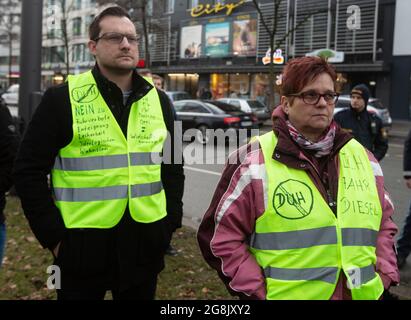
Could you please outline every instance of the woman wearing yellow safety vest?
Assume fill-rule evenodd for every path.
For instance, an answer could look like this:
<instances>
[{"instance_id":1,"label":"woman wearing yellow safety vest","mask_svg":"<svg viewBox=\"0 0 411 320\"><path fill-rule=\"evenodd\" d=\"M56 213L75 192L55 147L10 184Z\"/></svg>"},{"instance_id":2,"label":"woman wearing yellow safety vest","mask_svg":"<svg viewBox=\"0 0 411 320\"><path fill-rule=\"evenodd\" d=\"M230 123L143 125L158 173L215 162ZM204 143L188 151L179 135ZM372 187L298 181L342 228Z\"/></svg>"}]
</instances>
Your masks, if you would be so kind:
<instances>
[{"instance_id":1,"label":"woman wearing yellow safety vest","mask_svg":"<svg viewBox=\"0 0 411 320\"><path fill-rule=\"evenodd\" d=\"M334 68L319 57L304 57L291 60L284 69L281 80L281 105L273 112L273 130L257 138L230 156L210 206L205 215L198 231L198 240L205 259L217 271L231 293L245 299L355 299L380 299L390 286L399 282L399 277L394 250L394 237L398 229L391 219L393 208L389 195L385 192L382 171L374 156L348 134L341 131L333 120L333 111L339 95L335 92L336 74Z\"/></svg>"}]
</instances>

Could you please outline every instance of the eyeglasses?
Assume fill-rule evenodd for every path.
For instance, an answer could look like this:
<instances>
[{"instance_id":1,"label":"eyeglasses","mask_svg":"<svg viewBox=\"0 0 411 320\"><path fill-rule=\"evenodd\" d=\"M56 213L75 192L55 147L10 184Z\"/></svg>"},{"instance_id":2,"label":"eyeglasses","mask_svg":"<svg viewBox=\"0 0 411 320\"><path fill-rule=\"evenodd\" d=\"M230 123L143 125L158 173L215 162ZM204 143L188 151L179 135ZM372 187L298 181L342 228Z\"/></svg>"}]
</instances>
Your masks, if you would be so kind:
<instances>
[{"instance_id":1,"label":"eyeglasses","mask_svg":"<svg viewBox=\"0 0 411 320\"><path fill-rule=\"evenodd\" d=\"M286 96L293 96L297 97L301 99L307 104L314 105L318 103L321 97L323 97L327 104L331 105L337 102L338 98L339 98L339 94L332 92L327 93L323 94L320 94L314 91L306 91L308 92L304 92L297 94L289 94Z\"/></svg>"},{"instance_id":2,"label":"eyeglasses","mask_svg":"<svg viewBox=\"0 0 411 320\"><path fill-rule=\"evenodd\" d=\"M138 41L140 40L140 36L138 35L125 34L114 32L103 33L100 37L94 39L96 42L101 39L105 40L110 43L113 44L121 44L124 38L126 38L128 42L132 45L137 45Z\"/></svg>"}]
</instances>

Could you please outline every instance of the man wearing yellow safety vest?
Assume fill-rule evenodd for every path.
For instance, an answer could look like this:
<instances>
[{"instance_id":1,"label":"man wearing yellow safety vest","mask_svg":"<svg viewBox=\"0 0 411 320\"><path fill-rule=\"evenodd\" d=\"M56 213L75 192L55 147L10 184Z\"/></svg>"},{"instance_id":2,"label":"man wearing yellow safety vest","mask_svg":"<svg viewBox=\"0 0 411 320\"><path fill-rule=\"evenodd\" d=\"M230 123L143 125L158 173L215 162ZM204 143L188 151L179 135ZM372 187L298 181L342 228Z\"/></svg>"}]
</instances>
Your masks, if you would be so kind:
<instances>
[{"instance_id":1,"label":"man wearing yellow safety vest","mask_svg":"<svg viewBox=\"0 0 411 320\"><path fill-rule=\"evenodd\" d=\"M390 198L384 187L382 171L374 156L348 134L340 130L333 120L333 111L339 95L335 92L336 76L335 69L320 57L305 57L292 60L285 67L279 84L281 89L281 105L273 112L273 130L259 137L230 156L210 206L203 219L198 232L199 245L206 260L217 271L231 293L246 299L322 299L380 299L390 286L399 282L399 276L394 249L394 237L398 229L391 219L393 208Z\"/></svg>"},{"instance_id":2,"label":"man wearing yellow safety vest","mask_svg":"<svg viewBox=\"0 0 411 320\"><path fill-rule=\"evenodd\" d=\"M139 76L134 69L138 60L138 45L139 37L129 16L121 7L109 7L96 16L89 29L90 38L89 49L96 59L96 64L93 70L74 76L69 76L66 83L47 90L26 132L15 166L16 187L31 228L43 247L50 249L53 253L55 260L54 264L60 268L57 295L58 299L103 299L107 290L111 290L114 299L154 299L158 274L164 267L164 254L168 246L172 232L181 225L184 178L182 159L174 159L174 155L181 155L181 148L174 152L173 135L174 118L169 100L165 94L154 87L151 79ZM51 189L48 185L47 176L51 172ZM166 147L171 140L171 149Z\"/></svg>"}]
</instances>

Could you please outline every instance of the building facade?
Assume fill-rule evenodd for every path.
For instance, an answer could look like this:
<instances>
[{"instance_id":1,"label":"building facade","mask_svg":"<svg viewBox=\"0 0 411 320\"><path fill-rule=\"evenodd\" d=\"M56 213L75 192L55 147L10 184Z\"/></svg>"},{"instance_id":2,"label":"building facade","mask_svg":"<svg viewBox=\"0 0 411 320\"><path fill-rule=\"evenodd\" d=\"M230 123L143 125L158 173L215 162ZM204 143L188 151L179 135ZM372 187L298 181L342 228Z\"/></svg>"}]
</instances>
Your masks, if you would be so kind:
<instances>
[{"instance_id":1,"label":"building facade","mask_svg":"<svg viewBox=\"0 0 411 320\"><path fill-rule=\"evenodd\" d=\"M87 48L88 38L88 27L94 18L99 9L96 0L44 0L43 7L43 31L42 54L42 87L44 88L63 81L66 74L76 74L89 69L94 65L94 59Z\"/></svg>"},{"instance_id":2,"label":"building facade","mask_svg":"<svg viewBox=\"0 0 411 320\"><path fill-rule=\"evenodd\" d=\"M335 63L341 92L348 93L354 84L365 83L370 87L373 96L380 98L384 105L388 107L393 117L400 119L410 119L410 102L411 88L410 84L411 54L409 36L411 25L409 21L411 3L407 0L258 0L262 18L251 0L148 0L145 10L147 17L147 40L140 43L140 57L149 62L150 71L165 76L167 90L189 92L194 98L202 88L209 88L215 98L233 95L267 101L268 85L268 66L262 62L270 46L270 38L266 30L276 21L275 41L283 40L276 49L280 49L285 62L292 58L306 55L322 49L332 49L338 53L340 59ZM87 47L88 37L88 26L96 14L102 9L97 0L44 0L43 9L42 78L44 88L63 80L62 75L77 73L90 69L94 64L94 58L90 55ZM14 81L18 81L19 29L20 6L6 7L3 2L20 0L0 0L3 12L10 11L13 17L13 43L10 47L5 35L0 32L0 81L4 85L12 76ZM138 33L145 34L140 18L136 18ZM275 73L280 73L284 65L275 65ZM145 56L147 42L149 57ZM66 8L60 7L63 1ZM279 3L278 11L274 6ZM133 14L133 7L128 11Z\"/></svg>"},{"instance_id":3,"label":"building facade","mask_svg":"<svg viewBox=\"0 0 411 320\"><path fill-rule=\"evenodd\" d=\"M275 40L284 39L280 47L285 62L292 58L302 56L323 49L333 49L342 59L335 63L342 93L349 93L352 86L365 82L370 88L373 96L380 98L396 117L408 118L409 114L396 113L392 92L393 74L393 44L396 0L303 0L259 1L259 7L264 19L258 13L252 1L218 1L172 0L173 9L163 15L164 28L153 32L151 50L151 71L166 76L166 90L184 90L195 96L197 91L202 88L210 88L214 98L225 97L232 94L266 101L268 81L268 66L263 64L263 60L270 46L270 39L264 25L272 26L273 20L278 22ZM283 65L275 65L275 72L280 74ZM275 20L275 3L280 3Z\"/></svg>"},{"instance_id":4,"label":"building facade","mask_svg":"<svg viewBox=\"0 0 411 320\"><path fill-rule=\"evenodd\" d=\"M19 76L19 66L20 44L20 29L21 7L21 0L0 0L0 76L0 88L5 89L10 85L18 82Z\"/></svg>"},{"instance_id":5,"label":"building facade","mask_svg":"<svg viewBox=\"0 0 411 320\"><path fill-rule=\"evenodd\" d=\"M410 37L411 24L410 20L411 14L411 1L407 0L397 0L395 24L393 59L391 77L392 75L391 92L392 99L391 106L392 116L399 119L411 119L411 35Z\"/></svg>"}]
</instances>

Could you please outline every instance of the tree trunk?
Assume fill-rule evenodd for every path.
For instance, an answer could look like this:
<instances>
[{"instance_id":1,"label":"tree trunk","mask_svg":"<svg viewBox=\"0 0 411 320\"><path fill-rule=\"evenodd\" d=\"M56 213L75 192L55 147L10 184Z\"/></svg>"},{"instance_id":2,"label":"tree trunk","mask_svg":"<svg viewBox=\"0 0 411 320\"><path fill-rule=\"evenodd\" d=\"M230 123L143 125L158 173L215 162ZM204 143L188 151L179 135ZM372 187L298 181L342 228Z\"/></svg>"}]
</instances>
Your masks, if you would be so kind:
<instances>
[{"instance_id":1,"label":"tree trunk","mask_svg":"<svg viewBox=\"0 0 411 320\"><path fill-rule=\"evenodd\" d=\"M145 64L147 68L150 68L151 64L150 58L149 47L149 43L147 26L146 15L146 7L144 4L141 9L142 17L142 21L145 45Z\"/></svg>"},{"instance_id":2,"label":"tree trunk","mask_svg":"<svg viewBox=\"0 0 411 320\"><path fill-rule=\"evenodd\" d=\"M273 36L270 40L270 54L269 73L269 95L268 106L271 111L274 109L275 105L275 100L274 83L275 85L274 64L273 60L274 54L274 41Z\"/></svg>"},{"instance_id":3,"label":"tree trunk","mask_svg":"<svg viewBox=\"0 0 411 320\"><path fill-rule=\"evenodd\" d=\"M9 42L9 49L8 66L8 84L10 87L12 80L11 76L12 72L12 38L12 34L11 30L8 34Z\"/></svg>"}]
</instances>

